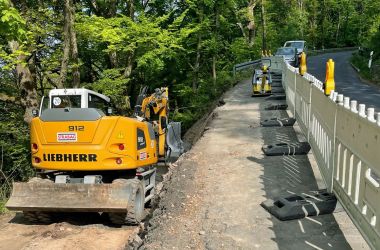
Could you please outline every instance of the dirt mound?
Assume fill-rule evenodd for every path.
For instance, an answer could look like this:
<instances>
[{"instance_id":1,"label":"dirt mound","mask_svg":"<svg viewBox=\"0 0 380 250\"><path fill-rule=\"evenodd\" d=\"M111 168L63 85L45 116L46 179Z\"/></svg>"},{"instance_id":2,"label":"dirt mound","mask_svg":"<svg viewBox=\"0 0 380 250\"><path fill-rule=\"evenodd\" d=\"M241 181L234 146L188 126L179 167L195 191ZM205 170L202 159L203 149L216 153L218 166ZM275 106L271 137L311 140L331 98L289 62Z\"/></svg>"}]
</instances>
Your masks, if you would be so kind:
<instances>
[{"instance_id":1,"label":"dirt mound","mask_svg":"<svg viewBox=\"0 0 380 250\"><path fill-rule=\"evenodd\" d=\"M64 221L47 225L41 225L31 224L24 220L22 214L8 213L0 217L0 250L26 249L30 250L37 249L95 249L124 249L128 243L128 239L136 233L137 227L121 227L119 228L110 226L105 218L89 213L84 213L80 215L69 215L65 216Z\"/></svg>"}]
</instances>

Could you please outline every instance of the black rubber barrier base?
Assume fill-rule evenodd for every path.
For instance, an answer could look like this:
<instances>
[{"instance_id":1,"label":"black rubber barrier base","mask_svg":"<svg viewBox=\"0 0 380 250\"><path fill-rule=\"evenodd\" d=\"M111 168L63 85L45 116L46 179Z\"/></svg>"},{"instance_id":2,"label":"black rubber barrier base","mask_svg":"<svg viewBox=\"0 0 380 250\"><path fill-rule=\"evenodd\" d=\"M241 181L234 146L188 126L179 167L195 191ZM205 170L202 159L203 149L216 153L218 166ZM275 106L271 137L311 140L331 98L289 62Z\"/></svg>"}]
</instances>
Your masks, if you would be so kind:
<instances>
[{"instance_id":1,"label":"black rubber barrier base","mask_svg":"<svg viewBox=\"0 0 380 250\"><path fill-rule=\"evenodd\" d=\"M310 216L315 216L332 213L335 209L337 200L334 194L328 193L325 189L323 190L313 191L297 195L296 194L283 197L273 200L269 199L261 203L261 206L277 218L283 221L287 220L298 219Z\"/></svg>"},{"instance_id":2,"label":"black rubber barrier base","mask_svg":"<svg viewBox=\"0 0 380 250\"><path fill-rule=\"evenodd\" d=\"M273 95L268 97L267 96L266 100L286 100L286 95Z\"/></svg>"},{"instance_id":3,"label":"black rubber barrier base","mask_svg":"<svg viewBox=\"0 0 380 250\"><path fill-rule=\"evenodd\" d=\"M263 121L260 122L261 126L266 127L276 127L289 126L293 126L296 120L295 118L285 118L281 119L275 118L270 118L272 119L267 119Z\"/></svg>"},{"instance_id":4,"label":"black rubber barrier base","mask_svg":"<svg viewBox=\"0 0 380 250\"><path fill-rule=\"evenodd\" d=\"M253 97L267 97L273 94L269 92L266 93L254 93L250 96Z\"/></svg>"},{"instance_id":5,"label":"black rubber barrier base","mask_svg":"<svg viewBox=\"0 0 380 250\"><path fill-rule=\"evenodd\" d=\"M272 81L272 89L273 87L278 88L282 88L282 84L281 80L279 81Z\"/></svg>"},{"instance_id":6,"label":"black rubber barrier base","mask_svg":"<svg viewBox=\"0 0 380 250\"><path fill-rule=\"evenodd\" d=\"M285 110L289 107L288 106L287 104L278 104L274 105L271 105L265 108L267 110Z\"/></svg>"},{"instance_id":7,"label":"black rubber barrier base","mask_svg":"<svg viewBox=\"0 0 380 250\"><path fill-rule=\"evenodd\" d=\"M272 88L272 93L277 93L281 94L285 93L285 91L282 87L278 87L276 88Z\"/></svg>"},{"instance_id":8,"label":"black rubber barrier base","mask_svg":"<svg viewBox=\"0 0 380 250\"><path fill-rule=\"evenodd\" d=\"M272 156L291 155L303 155L307 154L310 150L311 148L309 143L307 142L296 142L298 143L291 144L283 143L279 143L271 145L264 145L262 148L263 152L268 156Z\"/></svg>"}]
</instances>

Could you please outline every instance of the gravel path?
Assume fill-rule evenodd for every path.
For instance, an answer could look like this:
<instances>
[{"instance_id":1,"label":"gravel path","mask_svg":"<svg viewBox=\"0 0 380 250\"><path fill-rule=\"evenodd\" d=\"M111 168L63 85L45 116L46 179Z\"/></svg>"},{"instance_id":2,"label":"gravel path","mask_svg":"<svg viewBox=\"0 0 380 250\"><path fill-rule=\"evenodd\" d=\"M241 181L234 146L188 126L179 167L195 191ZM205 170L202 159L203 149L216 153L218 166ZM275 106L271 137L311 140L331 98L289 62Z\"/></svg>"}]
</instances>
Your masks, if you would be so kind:
<instances>
[{"instance_id":1,"label":"gravel path","mask_svg":"<svg viewBox=\"0 0 380 250\"><path fill-rule=\"evenodd\" d=\"M265 107L271 103L263 98L250 98L250 84L248 80L233 88L224 97L225 105L217 108L214 112L214 118L207 126L202 138L194 146L177 164L170 179L164 186L161 200L148 225L148 230L142 249L317 249L368 249L367 245L344 211L339 213L290 221L282 222L273 217L260 206L261 202L281 194L298 193L317 189L321 182L319 172L310 163L311 153L307 156L265 157L261 150L262 145L277 142L297 142L297 134L293 128L263 128L259 126L260 120L275 117L287 117L286 111L266 111Z\"/></svg>"}]
</instances>

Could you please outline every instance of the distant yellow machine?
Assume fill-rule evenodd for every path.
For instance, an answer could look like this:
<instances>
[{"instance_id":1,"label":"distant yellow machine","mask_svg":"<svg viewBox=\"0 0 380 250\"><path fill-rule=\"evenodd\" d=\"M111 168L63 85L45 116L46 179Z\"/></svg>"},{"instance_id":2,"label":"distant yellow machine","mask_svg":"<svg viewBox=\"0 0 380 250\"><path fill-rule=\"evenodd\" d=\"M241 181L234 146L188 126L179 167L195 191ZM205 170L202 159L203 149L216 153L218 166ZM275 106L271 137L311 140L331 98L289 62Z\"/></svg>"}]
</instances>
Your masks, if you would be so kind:
<instances>
[{"instance_id":1,"label":"distant yellow machine","mask_svg":"<svg viewBox=\"0 0 380 250\"><path fill-rule=\"evenodd\" d=\"M270 72L271 60L269 59L262 59L262 64L260 69L255 69L254 74L252 78L252 97L259 96L267 96L271 95L272 91L272 80Z\"/></svg>"},{"instance_id":2,"label":"distant yellow machine","mask_svg":"<svg viewBox=\"0 0 380 250\"><path fill-rule=\"evenodd\" d=\"M111 221L116 224L132 224L139 223L144 217L144 204L150 201L154 194L156 170L154 166L160 158L166 157L168 150L182 152L183 148L173 148L173 144L168 145L167 140L173 137L170 133L179 133L176 137L180 139L180 128L174 129L175 125L168 124L168 88L159 88L150 96L146 96L146 88L139 96L135 110L135 117L131 118L112 114L112 105L108 97L87 89L55 89L50 91L49 96L42 101L40 115L34 118L31 123L31 142L32 164L38 171L38 177L33 178L27 183L14 183L12 194L6 205L9 210L23 211L25 217L34 222L40 221L45 222L51 219L55 212L67 211L72 212L108 212Z\"/></svg>"}]
</instances>

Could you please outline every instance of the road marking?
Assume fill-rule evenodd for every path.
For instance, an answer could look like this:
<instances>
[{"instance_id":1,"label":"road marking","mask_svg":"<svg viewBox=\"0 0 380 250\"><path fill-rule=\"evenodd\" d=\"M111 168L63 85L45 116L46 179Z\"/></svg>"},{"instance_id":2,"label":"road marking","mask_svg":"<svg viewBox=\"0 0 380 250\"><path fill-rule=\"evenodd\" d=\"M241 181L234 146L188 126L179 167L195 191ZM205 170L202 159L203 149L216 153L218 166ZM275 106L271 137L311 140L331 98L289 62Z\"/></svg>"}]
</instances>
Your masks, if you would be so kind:
<instances>
[{"instance_id":1,"label":"road marking","mask_svg":"<svg viewBox=\"0 0 380 250\"><path fill-rule=\"evenodd\" d=\"M305 233L305 231L302 223L299 219L298 222L302 233Z\"/></svg>"},{"instance_id":2,"label":"road marking","mask_svg":"<svg viewBox=\"0 0 380 250\"><path fill-rule=\"evenodd\" d=\"M315 249L319 250L323 250L323 248L321 248L307 241L305 241L306 244L314 248Z\"/></svg>"},{"instance_id":3,"label":"road marking","mask_svg":"<svg viewBox=\"0 0 380 250\"><path fill-rule=\"evenodd\" d=\"M316 220L311 218L312 217L307 217L305 218L315 223L320 225L321 227L322 225L322 223Z\"/></svg>"}]
</instances>

